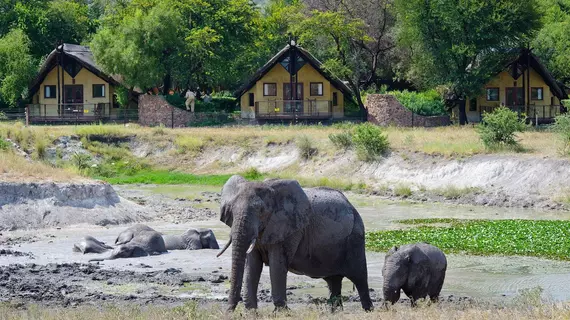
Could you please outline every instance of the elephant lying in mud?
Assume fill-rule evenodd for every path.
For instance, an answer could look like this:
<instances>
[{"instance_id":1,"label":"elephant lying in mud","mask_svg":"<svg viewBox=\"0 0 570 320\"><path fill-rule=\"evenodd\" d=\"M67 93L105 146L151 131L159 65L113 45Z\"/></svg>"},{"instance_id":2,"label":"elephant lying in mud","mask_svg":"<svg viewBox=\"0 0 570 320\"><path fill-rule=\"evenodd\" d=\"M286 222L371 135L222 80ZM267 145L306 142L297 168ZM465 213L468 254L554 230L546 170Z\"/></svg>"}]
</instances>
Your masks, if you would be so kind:
<instances>
[{"instance_id":1,"label":"elephant lying in mud","mask_svg":"<svg viewBox=\"0 0 570 320\"><path fill-rule=\"evenodd\" d=\"M393 304L399 300L401 289L410 298L412 306L415 306L416 300L428 297L433 301L437 301L444 282L447 265L447 261L443 252L438 248L429 244L423 243L415 243L391 248L385 258L384 266L382 270L384 299Z\"/></svg>"},{"instance_id":2,"label":"elephant lying in mud","mask_svg":"<svg viewBox=\"0 0 570 320\"><path fill-rule=\"evenodd\" d=\"M210 249L219 249L219 245L213 232L211 229L200 228L196 229L194 228L190 228L181 235L163 235L167 251L168 250L187 250Z\"/></svg>"},{"instance_id":3,"label":"elephant lying in mud","mask_svg":"<svg viewBox=\"0 0 570 320\"><path fill-rule=\"evenodd\" d=\"M113 249L113 247L109 246L102 242L91 236L84 236L80 242L74 245L73 252L82 252L83 254L92 253L102 253L107 251Z\"/></svg>"},{"instance_id":4,"label":"elephant lying in mud","mask_svg":"<svg viewBox=\"0 0 570 320\"><path fill-rule=\"evenodd\" d=\"M90 261L98 261L111 260L119 258L139 257L151 255L155 255L167 252L164 240L161 234L146 225L137 224L120 233L115 242L117 246L111 253L109 257L105 258L98 258L88 260Z\"/></svg>"},{"instance_id":5,"label":"elephant lying in mud","mask_svg":"<svg viewBox=\"0 0 570 320\"><path fill-rule=\"evenodd\" d=\"M221 255L232 243L232 257L231 286L229 294L229 311L233 311L240 300L243 278L245 270L245 295L244 300L246 308L257 308L257 291L263 264L269 265L272 297L276 309L286 308L287 271L315 278L321 278L326 281L329 289L331 300L340 304L342 280L345 276L352 281L358 290L362 306L366 310L371 310L373 306L369 294L366 259L365 253L364 224L358 212L340 191L327 188L314 188L303 190L296 180L267 180L263 182L249 182L240 176L232 176L223 187L221 198L221 221L231 227L230 240L217 256Z\"/></svg>"}]
</instances>

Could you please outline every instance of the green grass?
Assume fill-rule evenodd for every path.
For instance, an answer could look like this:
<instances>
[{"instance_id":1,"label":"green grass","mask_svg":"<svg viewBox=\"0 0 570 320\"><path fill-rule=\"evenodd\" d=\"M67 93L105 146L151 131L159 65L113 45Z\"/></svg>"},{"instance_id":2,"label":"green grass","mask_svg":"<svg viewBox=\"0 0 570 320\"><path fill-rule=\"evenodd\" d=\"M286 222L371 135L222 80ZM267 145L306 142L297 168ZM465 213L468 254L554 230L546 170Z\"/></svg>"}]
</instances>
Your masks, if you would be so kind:
<instances>
[{"instance_id":1,"label":"green grass","mask_svg":"<svg viewBox=\"0 0 570 320\"><path fill-rule=\"evenodd\" d=\"M399 197L410 197L412 194L413 193L410 187L405 185L399 185L394 188L394 194Z\"/></svg>"},{"instance_id":2,"label":"green grass","mask_svg":"<svg viewBox=\"0 0 570 320\"><path fill-rule=\"evenodd\" d=\"M396 245L419 242L427 242L440 248L447 253L462 253L478 255L508 255L531 256L562 260L570 260L570 221L546 220L464 220L442 219L419 219L399 221L406 223L414 224L437 223L451 223L450 227L426 226L420 226L414 229L381 231L366 233L367 248L374 251L384 251Z\"/></svg>"},{"instance_id":3,"label":"green grass","mask_svg":"<svg viewBox=\"0 0 570 320\"><path fill-rule=\"evenodd\" d=\"M460 198L468 195L477 193L481 191L479 188L472 187L468 187L462 188L454 186L449 186L447 187L433 190L434 193L438 195L442 196L446 199L458 199Z\"/></svg>"}]
</instances>

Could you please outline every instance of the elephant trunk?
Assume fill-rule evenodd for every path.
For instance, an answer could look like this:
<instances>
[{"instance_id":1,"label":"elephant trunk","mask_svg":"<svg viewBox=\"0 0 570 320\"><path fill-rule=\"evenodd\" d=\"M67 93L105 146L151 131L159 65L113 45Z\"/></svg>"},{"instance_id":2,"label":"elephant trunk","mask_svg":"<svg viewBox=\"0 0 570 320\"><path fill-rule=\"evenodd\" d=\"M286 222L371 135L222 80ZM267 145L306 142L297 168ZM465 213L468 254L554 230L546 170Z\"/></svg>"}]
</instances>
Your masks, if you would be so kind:
<instances>
[{"instance_id":1,"label":"elephant trunk","mask_svg":"<svg viewBox=\"0 0 570 320\"><path fill-rule=\"evenodd\" d=\"M384 300L393 304L397 302L399 300L400 296L400 288L392 287L385 284L384 283L383 290Z\"/></svg>"},{"instance_id":2,"label":"elephant trunk","mask_svg":"<svg viewBox=\"0 0 570 320\"><path fill-rule=\"evenodd\" d=\"M231 232L237 236L232 237L233 242L232 247L232 259L231 282L229 297L229 305L228 310L233 312L241 298L241 292L244 273L246 256L249 243L249 239L245 236L243 232ZM239 229L239 224L235 220L233 227Z\"/></svg>"}]
</instances>

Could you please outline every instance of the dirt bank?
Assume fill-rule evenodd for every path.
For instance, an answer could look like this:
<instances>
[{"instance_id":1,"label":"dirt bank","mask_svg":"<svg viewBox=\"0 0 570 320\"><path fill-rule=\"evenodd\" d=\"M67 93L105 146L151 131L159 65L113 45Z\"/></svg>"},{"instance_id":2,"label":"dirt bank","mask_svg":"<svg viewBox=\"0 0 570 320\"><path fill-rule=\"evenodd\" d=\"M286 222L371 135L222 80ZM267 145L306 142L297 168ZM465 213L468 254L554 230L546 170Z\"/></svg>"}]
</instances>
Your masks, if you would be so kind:
<instances>
[{"instance_id":1,"label":"dirt bank","mask_svg":"<svg viewBox=\"0 0 570 320\"><path fill-rule=\"evenodd\" d=\"M487 154L458 158L453 158L414 152L393 152L375 162L367 163L358 160L352 151L345 152L323 147L309 160L302 159L295 144L290 142L283 144L268 143L265 147L255 150L241 146L206 147L195 157L182 156L165 148L156 148L140 142L132 142L131 147L134 154L148 157L157 164L195 173L232 173L254 168L264 173L304 179L313 184L325 183L341 186L365 184L368 192L390 198L406 198L418 201L449 202L465 204L548 209L563 209L570 193L568 186L570 179L570 160L544 157L521 154ZM169 146L173 151L175 146Z\"/></svg>"}]
</instances>

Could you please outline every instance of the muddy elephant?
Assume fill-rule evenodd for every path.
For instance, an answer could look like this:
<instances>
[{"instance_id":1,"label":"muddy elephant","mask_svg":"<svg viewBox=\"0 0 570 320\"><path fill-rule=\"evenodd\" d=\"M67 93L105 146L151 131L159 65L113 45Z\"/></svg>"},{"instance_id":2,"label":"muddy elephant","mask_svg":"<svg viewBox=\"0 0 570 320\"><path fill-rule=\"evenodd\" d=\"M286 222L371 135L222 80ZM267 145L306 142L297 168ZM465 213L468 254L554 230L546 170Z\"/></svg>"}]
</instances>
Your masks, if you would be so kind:
<instances>
[{"instance_id":1,"label":"muddy elephant","mask_svg":"<svg viewBox=\"0 0 570 320\"><path fill-rule=\"evenodd\" d=\"M190 228L181 235L163 235L163 236L167 250L187 250L210 249L219 249L219 245L213 232L211 229L201 228Z\"/></svg>"},{"instance_id":2,"label":"muddy elephant","mask_svg":"<svg viewBox=\"0 0 570 320\"><path fill-rule=\"evenodd\" d=\"M86 236L78 243L74 244L73 251L76 252L82 252L83 254L92 253L102 253L113 249L113 247L109 246L95 238L91 236Z\"/></svg>"},{"instance_id":3,"label":"muddy elephant","mask_svg":"<svg viewBox=\"0 0 570 320\"><path fill-rule=\"evenodd\" d=\"M399 300L401 289L410 299L412 306L415 306L417 300L429 296L432 301L437 301L444 282L447 265L447 261L444 253L438 248L432 245L424 243L415 243L391 248L385 258L384 266L382 270L384 300L393 304Z\"/></svg>"},{"instance_id":4,"label":"muddy elephant","mask_svg":"<svg viewBox=\"0 0 570 320\"><path fill-rule=\"evenodd\" d=\"M137 224L120 233L115 242L117 246L111 253L109 257L105 258L99 258L88 260L91 261L96 261L111 260L119 258L141 257L144 256L155 255L167 252L164 240L161 234L146 225Z\"/></svg>"},{"instance_id":5,"label":"muddy elephant","mask_svg":"<svg viewBox=\"0 0 570 320\"><path fill-rule=\"evenodd\" d=\"M222 191L220 220L231 227L230 240L218 255L220 255L232 244L232 257L231 286L229 294L229 311L233 311L239 302L243 279L245 270L245 305L247 309L257 308L257 291L263 264L269 265L271 285L271 293L276 309L286 308L286 284L288 271L314 278L322 278L327 282L331 298L340 298L342 281L345 276L352 281L358 290L362 306L366 310L371 310L373 306L369 294L366 259L364 244L364 226L360 215L341 192L326 188L316 188L303 190L296 180L267 180L263 182L249 182L240 176L232 176L223 187Z\"/></svg>"}]
</instances>

